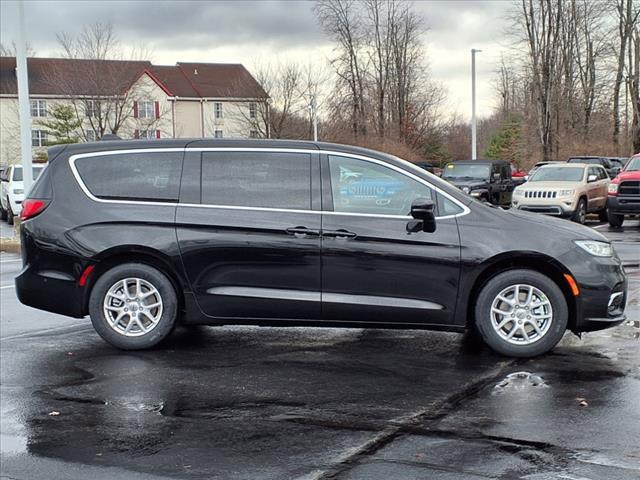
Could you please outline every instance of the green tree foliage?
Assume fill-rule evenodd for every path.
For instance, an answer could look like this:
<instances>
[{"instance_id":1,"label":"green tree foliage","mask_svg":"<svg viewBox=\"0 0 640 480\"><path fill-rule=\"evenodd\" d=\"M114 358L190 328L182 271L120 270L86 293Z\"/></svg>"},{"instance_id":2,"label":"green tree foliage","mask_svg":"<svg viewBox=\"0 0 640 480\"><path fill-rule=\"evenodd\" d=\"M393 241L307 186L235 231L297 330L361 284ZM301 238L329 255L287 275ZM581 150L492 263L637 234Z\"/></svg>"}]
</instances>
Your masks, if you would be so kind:
<instances>
[{"instance_id":1,"label":"green tree foliage","mask_svg":"<svg viewBox=\"0 0 640 480\"><path fill-rule=\"evenodd\" d=\"M513 162L518 166L520 163L520 146L522 125L519 119L512 117L505 121L499 131L495 133L491 139L487 148L483 154L487 159L502 160Z\"/></svg>"},{"instance_id":2,"label":"green tree foliage","mask_svg":"<svg viewBox=\"0 0 640 480\"><path fill-rule=\"evenodd\" d=\"M71 105L58 104L52 107L46 120L43 120L38 123L45 129L47 135L52 139L48 141L48 145L76 143L80 140L76 133L78 128L80 128L82 122L77 117Z\"/></svg>"}]
</instances>

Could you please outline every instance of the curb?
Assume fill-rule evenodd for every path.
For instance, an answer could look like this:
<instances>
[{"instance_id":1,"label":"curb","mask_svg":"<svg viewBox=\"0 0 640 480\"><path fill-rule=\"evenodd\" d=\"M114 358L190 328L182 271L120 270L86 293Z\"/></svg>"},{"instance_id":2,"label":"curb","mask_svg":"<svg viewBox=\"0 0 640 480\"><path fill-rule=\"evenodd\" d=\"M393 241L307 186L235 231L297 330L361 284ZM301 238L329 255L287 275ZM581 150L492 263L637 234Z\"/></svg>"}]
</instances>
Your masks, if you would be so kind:
<instances>
[{"instance_id":1,"label":"curb","mask_svg":"<svg viewBox=\"0 0 640 480\"><path fill-rule=\"evenodd\" d=\"M15 239L8 237L0 238L0 251L10 253L21 253L21 245L19 241Z\"/></svg>"}]
</instances>

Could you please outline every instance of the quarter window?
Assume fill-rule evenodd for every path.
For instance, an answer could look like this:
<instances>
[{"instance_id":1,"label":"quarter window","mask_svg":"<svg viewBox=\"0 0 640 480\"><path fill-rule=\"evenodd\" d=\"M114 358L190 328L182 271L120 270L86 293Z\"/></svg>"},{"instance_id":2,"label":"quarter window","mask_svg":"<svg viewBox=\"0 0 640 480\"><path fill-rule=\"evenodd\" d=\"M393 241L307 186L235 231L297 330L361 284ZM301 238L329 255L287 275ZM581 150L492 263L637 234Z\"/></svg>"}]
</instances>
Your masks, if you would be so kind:
<instances>
[{"instance_id":1,"label":"quarter window","mask_svg":"<svg viewBox=\"0 0 640 480\"><path fill-rule=\"evenodd\" d=\"M94 196L105 199L149 201L175 202L178 198L182 161L182 154L171 152L146 152L129 154L117 154L77 159L75 165L82 180L88 189Z\"/></svg>"},{"instance_id":2,"label":"quarter window","mask_svg":"<svg viewBox=\"0 0 640 480\"><path fill-rule=\"evenodd\" d=\"M432 189L408 176L389 168L372 162L340 156L329 156L330 171L333 203L334 211L338 212L386 215L409 215L412 201L418 198L435 199Z\"/></svg>"},{"instance_id":3,"label":"quarter window","mask_svg":"<svg viewBox=\"0 0 640 480\"><path fill-rule=\"evenodd\" d=\"M44 100L32 100L30 103L31 117L47 117L47 102Z\"/></svg>"},{"instance_id":4,"label":"quarter window","mask_svg":"<svg viewBox=\"0 0 640 480\"><path fill-rule=\"evenodd\" d=\"M297 209L306 210L311 208L311 158L309 154L296 153L242 152L205 152L202 156L202 180L201 200L203 204L250 207Z\"/></svg>"}]
</instances>

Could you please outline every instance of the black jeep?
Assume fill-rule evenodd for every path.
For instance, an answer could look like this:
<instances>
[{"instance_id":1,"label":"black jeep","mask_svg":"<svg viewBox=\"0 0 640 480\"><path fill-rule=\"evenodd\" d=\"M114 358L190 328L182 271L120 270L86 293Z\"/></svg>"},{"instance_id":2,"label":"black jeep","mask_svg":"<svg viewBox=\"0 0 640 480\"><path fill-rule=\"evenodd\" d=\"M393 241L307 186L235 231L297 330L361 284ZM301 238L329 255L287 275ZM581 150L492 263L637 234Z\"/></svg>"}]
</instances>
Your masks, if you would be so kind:
<instances>
[{"instance_id":1,"label":"black jeep","mask_svg":"<svg viewBox=\"0 0 640 480\"><path fill-rule=\"evenodd\" d=\"M448 163L443 170L442 177L466 193L483 201L502 206L510 206L515 183L511 176L511 168L509 162L497 160L465 160Z\"/></svg>"}]
</instances>

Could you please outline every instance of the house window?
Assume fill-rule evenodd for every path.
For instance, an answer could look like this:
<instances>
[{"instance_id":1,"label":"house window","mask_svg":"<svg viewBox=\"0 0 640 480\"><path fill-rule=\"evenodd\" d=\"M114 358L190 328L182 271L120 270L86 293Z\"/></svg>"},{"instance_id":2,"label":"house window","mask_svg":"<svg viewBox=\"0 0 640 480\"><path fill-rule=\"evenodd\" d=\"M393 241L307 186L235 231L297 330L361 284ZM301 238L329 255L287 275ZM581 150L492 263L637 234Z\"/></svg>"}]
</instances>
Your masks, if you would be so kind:
<instances>
[{"instance_id":1,"label":"house window","mask_svg":"<svg viewBox=\"0 0 640 480\"><path fill-rule=\"evenodd\" d=\"M214 131L214 138L223 138L223 130L218 130L218 129Z\"/></svg>"},{"instance_id":2,"label":"house window","mask_svg":"<svg viewBox=\"0 0 640 480\"><path fill-rule=\"evenodd\" d=\"M87 142L94 142L97 140L97 136L95 130L91 129L87 129L86 131L85 129L85 135Z\"/></svg>"},{"instance_id":3,"label":"house window","mask_svg":"<svg viewBox=\"0 0 640 480\"><path fill-rule=\"evenodd\" d=\"M215 102L214 105L215 118L218 119L223 118L223 104L220 102Z\"/></svg>"},{"instance_id":4,"label":"house window","mask_svg":"<svg viewBox=\"0 0 640 480\"><path fill-rule=\"evenodd\" d=\"M45 131L39 130L32 130L32 146L37 147L42 147L46 146L47 142L47 135Z\"/></svg>"},{"instance_id":5,"label":"house window","mask_svg":"<svg viewBox=\"0 0 640 480\"><path fill-rule=\"evenodd\" d=\"M250 130L249 137L252 138L259 138L259 135L257 130Z\"/></svg>"},{"instance_id":6,"label":"house window","mask_svg":"<svg viewBox=\"0 0 640 480\"><path fill-rule=\"evenodd\" d=\"M153 139L158 138L157 133L159 131L153 130L140 130L139 133L138 138L143 139Z\"/></svg>"},{"instance_id":7,"label":"house window","mask_svg":"<svg viewBox=\"0 0 640 480\"><path fill-rule=\"evenodd\" d=\"M91 118L95 118L99 116L99 104L97 101L93 100L86 100L84 104L85 114L86 117Z\"/></svg>"},{"instance_id":8,"label":"house window","mask_svg":"<svg viewBox=\"0 0 640 480\"><path fill-rule=\"evenodd\" d=\"M47 117L47 102L44 100L31 100L31 117Z\"/></svg>"},{"instance_id":9,"label":"house window","mask_svg":"<svg viewBox=\"0 0 640 480\"><path fill-rule=\"evenodd\" d=\"M155 105L153 101L139 101L138 104L138 118L142 118L151 119L156 118L155 113Z\"/></svg>"},{"instance_id":10,"label":"house window","mask_svg":"<svg viewBox=\"0 0 640 480\"><path fill-rule=\"evenodd\" d=\"M249 116L251 119L255 119L257 115L257 107L256 103L249 103Z\"/></svg>"}]
</instances>

